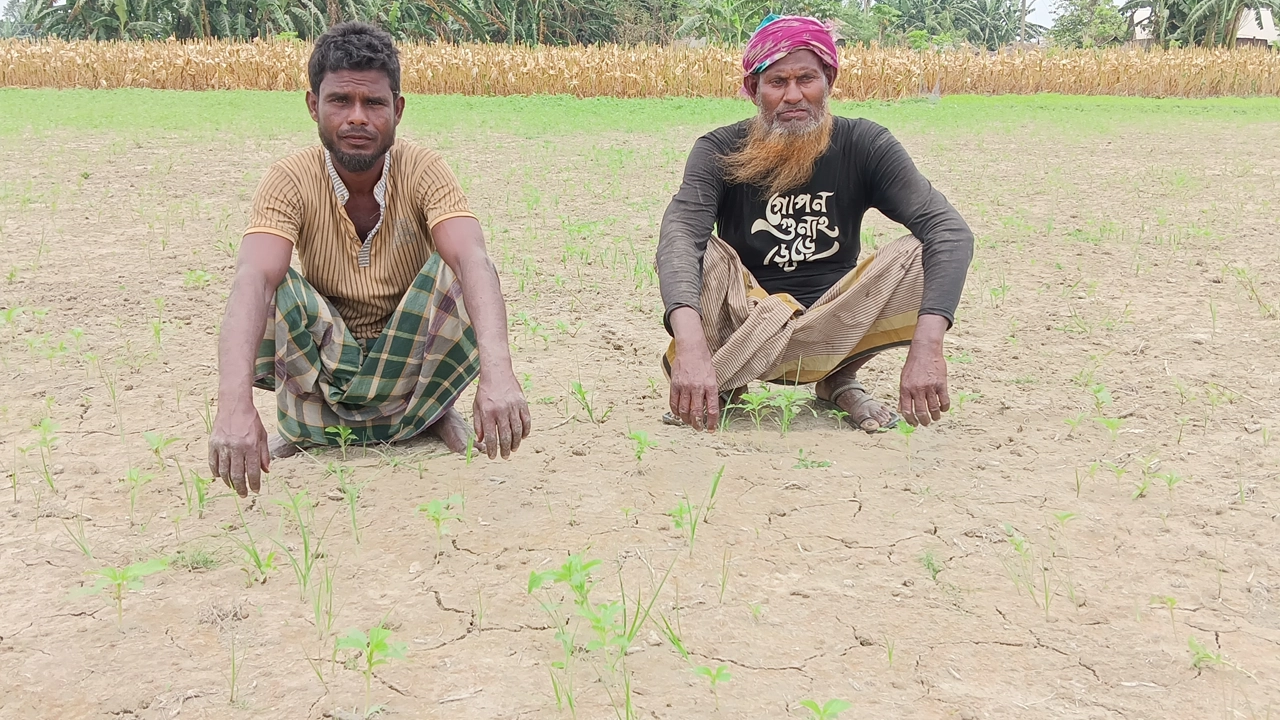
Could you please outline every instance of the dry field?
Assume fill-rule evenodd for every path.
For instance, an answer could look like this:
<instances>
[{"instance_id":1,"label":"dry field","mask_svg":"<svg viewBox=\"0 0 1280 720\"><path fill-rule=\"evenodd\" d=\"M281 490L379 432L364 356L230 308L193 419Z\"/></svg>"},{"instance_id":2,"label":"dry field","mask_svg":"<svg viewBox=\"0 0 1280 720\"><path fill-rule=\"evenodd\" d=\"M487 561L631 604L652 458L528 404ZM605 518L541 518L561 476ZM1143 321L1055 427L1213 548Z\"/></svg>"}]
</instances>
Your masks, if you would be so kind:
<instances>
[{"instance_id":1,"label":"dry field","mask_svg":"<svg viewBox=\"0 0 1280 720\"><path fill-rule=\"evenodd\" d=\"M1188 48L1165 51L1122 48L1073 50L1055 49L992 53L967 50L919 53L906 48L842 48L841 73L835 87L836 96L848 100L896 100L930 93L1023 94L1048 93L1160 97L1280 96L1280 53L1258 48L1220 49ZM560 94L582 97L736 97L741 87L740 51L732 48L600 45L566 47L403 43L400 47L405 92L488 96ZM306 88L306 62L311 46L301 41L229 42L118 42L0 40L0 87L57 88L141 88L183 90L297 90Z\"/></svg>"},{"instance_id":2,"label":"dry field","mask_svg":"<svg viewBox=\"0 0 1280 720\"><path fill-rule=\"evenodd\" d=\"M275 463L262 495L241 503L205 479L207 426L216 385L214 347L240 229L256 180L272 160L313 140L299 96L0 91L0 571L0 718L352 718L369 702L391 718L816 718L802 701L846 700L848 718L1273 718L1280 715L1280 253L1275 242L1280 136L1275 103L974 98L837 108L887 123L970 221L978 237L976 260L948 348L955 412L931 428L871 437L844 428L810 397L784 433L779 410L710 436L660 424L666 389L657 361L665 341L651 262L658 221L697 134L746 113L746 104L411 98L401 136L439 148L456 168L487 230L509 305L515 368L527 386L537 430L511 462L448 456L436 442L318 452ZM351 650L349 630L389 629L391 655ZM867 377L879 394L894 396L898 356L874 360ZM123 577L122 615L100 579L132 564L145 578ZM871 246L899 232L877 215L862 239ZM385 659L366 688L365 659ZM653 446L639 454L631 433L644 433ZM273 398L258 396L270 427Z\"/></svg>"}]
</instances>

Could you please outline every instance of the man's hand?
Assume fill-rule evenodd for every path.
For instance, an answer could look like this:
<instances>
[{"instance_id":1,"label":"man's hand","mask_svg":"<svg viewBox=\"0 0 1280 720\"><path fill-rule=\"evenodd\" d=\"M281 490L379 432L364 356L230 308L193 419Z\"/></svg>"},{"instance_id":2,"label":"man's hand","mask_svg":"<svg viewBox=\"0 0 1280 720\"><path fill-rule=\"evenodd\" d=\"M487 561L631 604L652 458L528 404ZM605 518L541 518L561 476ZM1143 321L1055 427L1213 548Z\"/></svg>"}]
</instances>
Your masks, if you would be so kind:
<instances>
[{"instance_id":1,"label":"man's hand","mask_svg":"<svg viewBox=\"0 0 1280 720\"><path fill-rule=\"evenodd\" d=\"M267 433L256 410L250 402L224 408L220 405L209 441L209 467L215 477L219 477L241 497L247 497L248 490L258 493L261 487L261 473L269 472L270 454Z\"/></svg>"},{"instance_id":2,"label":"man's hand","mask_svg":"<svg viewBox=\"0 0 1280 720\"><path fill-rule=\"evenodd\" d=\"M942 349L942 338L947 328L947 319L936 315L923 315L918 318L917 328L900 377L900 393L899 412L906 421L913 426L929 424L940 419L942 413L951 409L947 388L947 368Z\"/></svg>"},{"instance_id":3,"label":"man's hand","mask_svg":"<svg viewBox=\"0 0 1280 720\"><path fill-rule=\"evenodd\" d=\"M672 413L696 430L716 431L720 414L718 382L711 356L697 311L689 307L681 307L672 312L670 319L676 346L676 357L672 363L670 383L670 406Z\"/></svg>"},{"instance_id":4,"label":"man's hand","mask_svg":"<svg viewBox=\"0 0 1280 720\"><path fill-rule=\"evenodd\" d=\"M473 403L473 420L475 433L490 459L495 459L499 453L505 460L520 447L521 440L528 437L531 427L531 418L526 400L520 387L513 374L507 372L492 380L482 375Z\"/></svg>"}]
</instances>

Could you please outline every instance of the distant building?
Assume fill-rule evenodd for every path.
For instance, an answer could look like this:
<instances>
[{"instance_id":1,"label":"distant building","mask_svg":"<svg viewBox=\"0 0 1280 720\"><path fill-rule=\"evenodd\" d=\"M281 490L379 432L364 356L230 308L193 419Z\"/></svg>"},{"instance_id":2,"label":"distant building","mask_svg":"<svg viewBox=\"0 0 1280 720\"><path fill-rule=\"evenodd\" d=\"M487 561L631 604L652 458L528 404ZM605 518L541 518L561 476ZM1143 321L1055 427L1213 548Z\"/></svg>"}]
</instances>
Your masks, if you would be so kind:
<instances>
[{"instance_id":1,"label":"distant building","mask_svg":"<svg viewBox=\"0 0 1280 720\"><path fill-rule=\"evenodd\" d=\"M1242 14L1236 37L1236 46L1246 46L1267 47L1280 39L1270 9L1258 11L1246 8ZM1133 17L1134 29L1132 44L1148 48L1156 42L1148 25L1143 24L1150 16L1150 8L1144 8L1134 13Z\"/></svg>"}]
</instances>

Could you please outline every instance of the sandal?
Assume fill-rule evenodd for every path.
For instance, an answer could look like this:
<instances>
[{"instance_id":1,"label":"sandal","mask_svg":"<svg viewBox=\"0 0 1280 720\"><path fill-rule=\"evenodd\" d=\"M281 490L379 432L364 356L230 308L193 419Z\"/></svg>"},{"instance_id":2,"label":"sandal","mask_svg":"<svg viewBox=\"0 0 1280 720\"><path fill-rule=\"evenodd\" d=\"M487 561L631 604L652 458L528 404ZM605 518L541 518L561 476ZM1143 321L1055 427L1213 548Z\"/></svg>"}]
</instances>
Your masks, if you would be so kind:
<instances>
[{"instance_id":1,"label":"sandal","mask_svg":"<svg viewBox=\"0 0 1280 720\"><path fill-rule=\"evenodd\" d=\"M901 416L887 405L878 400L867 391L865 386L855 377L834 389L828 398L818 397L842 409L837 402L838 398L848 392L855 392L859 395L854 402L852 410L846 419L852 426L870 434L875 434L887 432L897 426L902 420ZM865 407L870 403L879 403L885 406L892 415L888 422L880 424ZM862 426L868 421L877 423L878 428L869 430Z\"/></svg>"}]
</instances>

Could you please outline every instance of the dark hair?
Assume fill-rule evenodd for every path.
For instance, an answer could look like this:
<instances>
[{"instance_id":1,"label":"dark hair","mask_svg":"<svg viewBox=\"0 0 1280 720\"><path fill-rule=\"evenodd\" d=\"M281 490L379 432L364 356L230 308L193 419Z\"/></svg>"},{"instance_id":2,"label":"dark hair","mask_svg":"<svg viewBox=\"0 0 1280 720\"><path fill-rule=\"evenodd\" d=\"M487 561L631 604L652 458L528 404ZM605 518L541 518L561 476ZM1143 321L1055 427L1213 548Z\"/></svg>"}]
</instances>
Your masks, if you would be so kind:
<instances>
[{"instance_id":1,"label":"dark hair","mask_svg":"<svg viewBox=\"0 0 1280 720\"><path fill-rule=\"evenodd\" d=\"M309 82L312 92L318 94L322 81L327 73L343 70L380 70L386 72L393 95L400 95L400 66L397 52L390 34L375 26L360 22L344 22L332 27L317 38L308 65Z\"/></svg>"}]
</instances>

